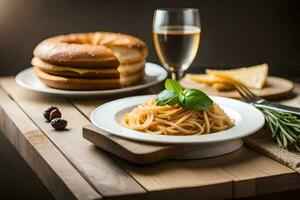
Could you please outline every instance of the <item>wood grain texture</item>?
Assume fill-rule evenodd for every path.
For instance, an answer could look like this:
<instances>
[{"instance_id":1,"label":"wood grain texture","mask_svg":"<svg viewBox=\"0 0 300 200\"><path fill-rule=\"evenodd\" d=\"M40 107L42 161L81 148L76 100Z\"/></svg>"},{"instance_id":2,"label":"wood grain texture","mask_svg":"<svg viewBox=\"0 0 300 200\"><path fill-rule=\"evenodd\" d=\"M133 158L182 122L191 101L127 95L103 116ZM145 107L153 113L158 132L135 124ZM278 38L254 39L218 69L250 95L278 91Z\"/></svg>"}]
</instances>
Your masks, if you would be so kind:
<instances>
[{"instance_id":1,"label":"wood grain texture","mask_svg":"<svg viewBox=\"0 0 300 200\"><path fill-rule=\"evenodd\" d=\"M28 164L35 172L48 189L56 199L100 199L102 198L82 177L51 142L34 124L19 107L15 102L11 99L0 89L0 127L1 131L8 139Z\"/></svg>"},{"instance_id":2,"label":"wood grain texture","mask_svg":"<svg viewBox=\"0 0 300 200\"><path fill-rule=\"evenodd\" d=\"M233 153L214 159L217 159L221 167L231 175L233 180L233 197L238 198L249 196L265 194L271 192L263 188L269 187L273 187L273 192L280 191L281 187L279 185L281 184L280 179L277 179L278 175L283 176L281 177L289 176L291 184L287 184L290 189L295 189L300 187L300 177L298 173L291 169L277 162L270 158L256 152L248 148L244 147L243 148Z\"/></svg>"},{"instance_id":3,"label":"wood grain texture","mask_svg":"<svg viewBox=\"0 0 300 200\"><path fill-rule=\"evenodd\" d=\"M136 164L144 165L154 163L168 158L179 154L184 152L184 148L178 145L158 144L141 142L130 140L113 135L98 128L91 124L83 127L83 137L104 150Z\"/></svg>"},{"instance_id":4,"label":"wood grain texture","mask_svg":"<svg viewBox=\"0 0 300 200\"><path fill-rule=\"evenodd\" d=\"M83 126L89 124L89 122L70 102L64 99L29 91L18 86L15 82L13 78L6 78L0 80L2 87L14 100L32 120L48 137L91 186L103 196L107 197L125 195L145 193L145 190L125 171L116 165L114 161L106 154L102 151L94 146L82 137L81 130ZM59 132L54 130L44 119L42 116L42 112L48 105L54 105L59 107L64 118L68 120L68 130Z\"/></svg>"},{"instance_id":5,"label":"wood grain texture","mask_svg":"<svg viewBox=\"0 0 300 200\"><path fill-rule=\"evenodd\" d=\"M178 200L193 200L191 199L199 200L220 199L218 200L227 199L231 199L232 197L232 185L228 184L224 184L222 183L220 184L216 184L213 189L209 186L196 187L186 188L181 188L169 190L162 191L158 191L150 192L149 195L149 200L156 200L160 199L163 200L167 199Z\"/></svg>"},{"instance_id":6,"label":"wood grain texture","mask_svg":"<svg viewBox=\"0 0 300 200\"><path fill-rule=\"evenodd\" d=\"M294 189L300 187L300 177L298 173L271 159L255 152L247 148L243 147L243 148L235 152L219 157L199 160L181 161L167 161L158 163L154 165L139 168L120 160L120 161L135 178L137 180L149 191L156 191L162 189L172 189L186 187L195 187L197 184L199 188L206 186L206 190L214 190L216 185L225 180L230 181L226 184L232 184L232 197L237 198L262 194L271 192L264 187L273 187L273 192L280 190L280 180L277 176L290 177L287 188Z\"/></svg>"},{"instance_id":7,"label":"wood grain texture","mask_svg":"<svg viewBox=\"0 0 300 200\"><path fill-rule=\"evenodd\" d=\"M291 106L300 107L300 83L294 83L295 85L293 92L289 97L288 99L281 100L280 103Z\"/></svg>"},{"instance_id":8,"label":"wood grain texture","mask_svg":"<svg viewBox=\"0 0 300 200\"><path fill-rule=\"evenodd\" d=\"M277 191L281 191L283 187L280 186L280 175L288 182L284 187L291 189L300 188L300 177L298 173L291 169L273 160L250 149L244 147L237 151L223 156L207 159L183 161L164 161L152 165L141 167L133 165L120 159L115 159L120 165L124 166L127 170L146 190L150 191L149 196L164 198L169 195L174 196L175 199L180 199L181 195L188 189L198 191L193 195L202 195L202 192L209 196L206 198L215 198L219 199L219 193L214 192L217 186L219 191L230 190L231 197L238 198L269 193ZM91 112L102 103L96 101L92 103L81 100L73 100L74 105L88 118ZM227 193L223 193L223 198L229 198ZM205 186L205 192L201 189ZM164 192L158 192L164 190Z\"/></svg>"}]
</instances>

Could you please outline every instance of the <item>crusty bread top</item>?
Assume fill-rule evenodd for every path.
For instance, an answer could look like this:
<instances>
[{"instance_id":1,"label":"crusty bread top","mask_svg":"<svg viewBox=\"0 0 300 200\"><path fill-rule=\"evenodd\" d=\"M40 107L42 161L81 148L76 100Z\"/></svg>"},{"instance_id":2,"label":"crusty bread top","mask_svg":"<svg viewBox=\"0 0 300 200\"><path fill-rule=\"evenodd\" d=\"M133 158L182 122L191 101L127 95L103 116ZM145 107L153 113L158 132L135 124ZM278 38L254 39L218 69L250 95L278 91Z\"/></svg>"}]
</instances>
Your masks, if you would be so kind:
<instances>
[{"instance_id":1,"label":"crusty bread top","mask_svg":"<svg viewBox=\"0 0 300 200\"><path fill-rule=\"evenodd\" d=\"M121 63L127 63L134 62L145 59L147 55L147 47L145 43L136 37L118 33L100 32L96 32L94 33L81 33L57 36L45 40L38 44L33 53L35 56L45 61L53 64L74 66L97 67L109 67L116 68Z\"/></svg>"}]
</instances>

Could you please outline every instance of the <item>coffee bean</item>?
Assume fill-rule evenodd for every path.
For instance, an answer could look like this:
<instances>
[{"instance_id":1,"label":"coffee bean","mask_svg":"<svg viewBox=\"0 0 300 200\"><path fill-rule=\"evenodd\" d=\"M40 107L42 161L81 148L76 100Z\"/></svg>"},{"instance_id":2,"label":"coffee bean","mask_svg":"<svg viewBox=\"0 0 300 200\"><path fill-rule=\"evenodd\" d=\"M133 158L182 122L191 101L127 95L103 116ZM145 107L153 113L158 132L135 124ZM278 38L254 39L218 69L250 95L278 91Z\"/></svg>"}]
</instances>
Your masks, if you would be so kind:
<instances>
[{"instance_id":1,"label":"coffee bean","mask_svg":"<svg viewBox=\"0 0 300 200\"><path fill-rule=\"evenodd\" d=\"M59 118L55 118L51 120L51 125L54 129L58 130L62 130L66 128L67 124L67 121L63 119Z\"/></svg>"},{"instance_id":2,"label":"coffee bean","mask_svg":"<svg viewBox=\"0 0 300 200\"><path fill-rule=\"evenodd\" d=\"M50 112L56 109L59 109L55 106L50 106L48 107L44 110L43 115L46 119L48 121L50 121Z\"/></svg>"},{"instance_id":3,"label":"coffee bean","mask_svg":"<svg viewBox=\"0 0 300 200\"><path fill-rule=\"evenodd\" d=\"M62 114L61 113L58 109L55 109L51 111L50 114L49 119L51 120L57 118L61 118Z\"/></svg>"}]
</instances>

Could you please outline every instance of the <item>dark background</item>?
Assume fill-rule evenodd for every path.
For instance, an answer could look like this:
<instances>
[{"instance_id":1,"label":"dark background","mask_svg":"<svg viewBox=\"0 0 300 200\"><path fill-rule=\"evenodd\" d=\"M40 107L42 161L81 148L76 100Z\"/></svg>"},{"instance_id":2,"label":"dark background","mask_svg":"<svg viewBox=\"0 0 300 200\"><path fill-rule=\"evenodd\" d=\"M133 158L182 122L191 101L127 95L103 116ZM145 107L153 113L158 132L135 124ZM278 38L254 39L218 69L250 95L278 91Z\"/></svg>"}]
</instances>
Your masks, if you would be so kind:
<instances>
[{"instance_id":1,"label":"dark background","mask_svg":"<svg viewBox=\"0 0 300 200\"><path fill-rule=\"evenodd\" d=\"M33 48L41 40L53 35L76 32L101 31L110 31L128 33L139 37L146 41L150 50L148 61L158 62L152 43L152 18L154 9L160 7L192 7L199 8L201 12L202 30L200 50L196 59L193 64L193 69L199 71L207 67L220 67L247 66L267 62L271 67L270 72L274 75L294 77L300 76L300 53L299 49L300 21L300 10L296 0L274 0L270 1L262 0L241 1L235 0L220 1L214 0L171 0L167 1L159 0L146 1L140 0L90 0L86 1L82 0L0 0L0 75L6 75L15 74L19 71L29 66Z\"/></svg>"}]
</instances>

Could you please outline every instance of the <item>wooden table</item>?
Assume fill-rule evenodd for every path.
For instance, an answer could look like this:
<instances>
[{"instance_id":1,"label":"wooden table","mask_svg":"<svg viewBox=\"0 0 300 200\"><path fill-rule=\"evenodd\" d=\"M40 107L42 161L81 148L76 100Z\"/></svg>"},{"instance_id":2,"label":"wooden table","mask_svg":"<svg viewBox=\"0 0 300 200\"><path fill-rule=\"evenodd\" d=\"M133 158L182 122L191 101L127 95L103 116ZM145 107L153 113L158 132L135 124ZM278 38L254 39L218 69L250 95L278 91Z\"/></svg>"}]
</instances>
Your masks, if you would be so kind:
<instances>
[{"instance_id":1,"label":"wooden table","mask_svg":"<svg viewBox=\"0 0 300 200\"><path fill-rule=\"evenodd\" d=\"M300 177L298 173L287 167L267 157L244 146L238 151L220 157L198 160L180 161L170 160L147 166L137 166L108 154L82 138L81 132L82 126L89 124L89 115L94 108L105 101L99 98L86 100L58 98L29 91L18 86L15 82L13 77L0 78L1 87L0 92L0 127L2 132L9 140L46 186L56 199L109 199L113 198L120 199L170 199L174 200L181 199L225 199L245 197L289 190L300 188ZM58 106L69 123L69 131L55 132L42 116L43 109L50 105ZM292 100L286 101L291 104L300 104L300 96L295 96ZM297 94L300 90L300 85L296 85Z\"/></svg>"}]
</instances>

